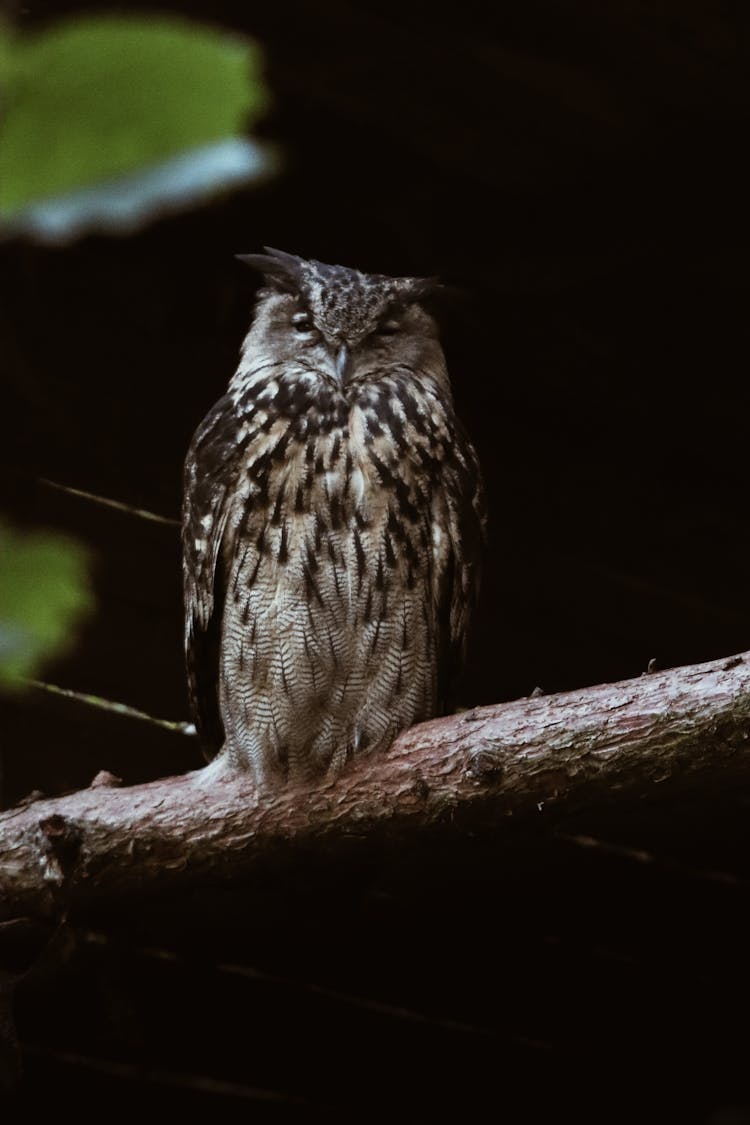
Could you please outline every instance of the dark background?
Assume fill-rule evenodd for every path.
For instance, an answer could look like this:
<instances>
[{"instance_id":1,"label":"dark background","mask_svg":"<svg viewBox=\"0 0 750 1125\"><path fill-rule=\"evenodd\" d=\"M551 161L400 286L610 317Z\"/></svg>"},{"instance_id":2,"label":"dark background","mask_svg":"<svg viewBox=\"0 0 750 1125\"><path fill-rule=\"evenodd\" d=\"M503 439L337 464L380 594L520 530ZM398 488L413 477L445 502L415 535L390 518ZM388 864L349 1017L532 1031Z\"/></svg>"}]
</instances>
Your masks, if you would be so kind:
<instances>
[{"instance_id":1,"label":"dark background","mask_svg":"<svg viewBox=\"0 0 750 1125\"><path fill-rule=\"evenodd\" d=\"M463 703L488 703L640 675L653 657L661 668L728 655L748 647L747 393L748 139L750 17L739 2L463 3L441 14L429 3L288 3L182 5L179 11L252 34L264 45L274 105L260 132L284 152L277 179L122 239L91 237L64 249L5 244L0 288L6 505L17 518L78 533L95 552L99 610L74 655L47 671L46 679L171 718L185 718L177 529L67 496L38 482L40 476L176 519L179 512L182 458L193 429L230 377L250 314L254 279L232 256L268 245L373 272L439 275L466 295L447 314L444 339L459 410L479 450L489 494L491 527L483 607ZM75 1100L86 1090L133 1100L200 1099L212 1108L249 1102L262 1120L391 1116L538 1119L552 1114L733 1124L747 1121L747 790L685 798L675 791L638 807L579 815L575 830L657 857L652 863L554 841L542 826L512 839L442 842L427 864L393 856L226 894L205 919L183 902L127 919L82 920L77 946L54 977L25 983L18 1006L30 1097L37 1078ZM34 694L5 707L4 799L85 784L103 766L132 782L198 765L195 747L181 737ZM32 24L85 6L33 4L18 19ZM412 1012L408 1017L335 999L310 984ZM239 977L217 967L228 960L245 967Z\"/></svg>"}]
</instances>

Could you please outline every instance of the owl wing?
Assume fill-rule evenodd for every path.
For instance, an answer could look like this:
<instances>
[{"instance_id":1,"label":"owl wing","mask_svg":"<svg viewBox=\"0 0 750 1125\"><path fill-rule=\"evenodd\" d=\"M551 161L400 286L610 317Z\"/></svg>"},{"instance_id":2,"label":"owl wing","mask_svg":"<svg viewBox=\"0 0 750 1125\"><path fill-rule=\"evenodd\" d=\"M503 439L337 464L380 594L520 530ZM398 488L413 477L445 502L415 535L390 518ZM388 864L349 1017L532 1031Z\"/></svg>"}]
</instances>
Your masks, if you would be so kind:
<instances>
[{"instance_id":1,"label":"owl wing","mask_svg":"<svg viewBox=\"0 0 750 1125\"><path fill-rule=\"evenodd\" d=\"M182 527L183 571L183 587L185 614L185 647L190 707L205 754L209 758L218 753L224 739L218 696L220 643L226 584L226 576L222 545L226 534L230 505L238 474L241 449L236 440L236 418L232 419L232 403L224 396L209 412L194 435L185 461Z\"/></svg>"},{"instance_id":2,"label":"owl wing","mask_svg":"<svg viewBox=\"0 0 750 1125\"><path fill-rule=\"evenodd\" d=\"M482 551L486 538L486 507L484 489L477 455L461 424L457 420L450 461L445 465L443 478L447 503L447 543L442 554L443 568L439 580L439 613L441 625L441 641L439 693L444 713L454 708L456 688L465 664L470 626L478 603L481 574Z\"/></svg>"}]
</instances>

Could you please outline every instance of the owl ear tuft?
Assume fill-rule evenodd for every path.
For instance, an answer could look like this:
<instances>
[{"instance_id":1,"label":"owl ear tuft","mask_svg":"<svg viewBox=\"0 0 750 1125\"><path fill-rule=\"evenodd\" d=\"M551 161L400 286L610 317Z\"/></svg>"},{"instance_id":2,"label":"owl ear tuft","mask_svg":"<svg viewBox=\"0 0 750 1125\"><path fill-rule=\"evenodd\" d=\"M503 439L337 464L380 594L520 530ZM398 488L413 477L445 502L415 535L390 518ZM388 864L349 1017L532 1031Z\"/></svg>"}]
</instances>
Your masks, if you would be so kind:
<instances>
[{"instance_id":1,"label":"owl ear tuft","mask_svg":"<svg viewBox=\"0 0 750 1125\"><path fill-rule=\"evenodd\" d=\"M438 276L422 278L415 278L409 279L411 284L410 289L414 296L414 299L418 300L424 297L432 296L444 288Z\"/></svg>"},{"instance_id":2,"label":"owl ear tuft","mask_svg":"<svg viewBox=\"0 0 750 1125\"><path fill-rule=\"evenodd\" d=\"M469 299L469 292L460 286L443 282L437 277L409 279L413 282L413 287L410 293L410 299L424 304L435 310L442 312L464 306Z\"/></svg>"},{"instance_id":3,"label":"owl ear tuft","mask_svg":"<svg viewBox=\"0 0 750 1125\"><path fill-rule=\"evenodd\" d=\"M236 258L252 268L260 272L271 285L286 292L298 292L300 288L302 260L294 255L268 247L264 247L265 254L237 254Z\"/></svg>"},{"instance_id":4,"label":"owl ear tuft","mask_svg":"<svg viewBox=\"0 0 750 1125\"><path fill-rule=\"evenodd\" d=\"M400 278L400 297L405 303L427 301L439 296L445 287L437 276L421 278L417 277Z\"/></svg>"}]
</instances>

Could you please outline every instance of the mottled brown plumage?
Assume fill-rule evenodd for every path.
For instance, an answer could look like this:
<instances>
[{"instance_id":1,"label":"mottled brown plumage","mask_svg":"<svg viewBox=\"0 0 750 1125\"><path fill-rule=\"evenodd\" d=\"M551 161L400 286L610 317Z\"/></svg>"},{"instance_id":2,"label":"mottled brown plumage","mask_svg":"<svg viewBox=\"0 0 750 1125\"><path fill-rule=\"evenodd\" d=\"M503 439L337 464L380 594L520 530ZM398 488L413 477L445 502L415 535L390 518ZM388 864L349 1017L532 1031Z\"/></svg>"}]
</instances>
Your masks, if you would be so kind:
<instances>
[{"instance_id":1,"label":"mottled brown plumage","mask_svg":"<svg viewBox=\"0 0 750 1125\"><path fill-rule=\"evenodd\" d=\"M237 372L195 434L186 460L183 529L186 648L191 700L198 729L209 756L223 749L233 763L253 769L260 783L337 773L352 755L385 751L400 729L439 713L463 659L470 615L477 599L483 519L482 487L476 455L454 413L448 377L436 325L422 303L432 283L419 279L372 276L271 251L245 258L266 276Z\"/></svg>"}]
</instances>

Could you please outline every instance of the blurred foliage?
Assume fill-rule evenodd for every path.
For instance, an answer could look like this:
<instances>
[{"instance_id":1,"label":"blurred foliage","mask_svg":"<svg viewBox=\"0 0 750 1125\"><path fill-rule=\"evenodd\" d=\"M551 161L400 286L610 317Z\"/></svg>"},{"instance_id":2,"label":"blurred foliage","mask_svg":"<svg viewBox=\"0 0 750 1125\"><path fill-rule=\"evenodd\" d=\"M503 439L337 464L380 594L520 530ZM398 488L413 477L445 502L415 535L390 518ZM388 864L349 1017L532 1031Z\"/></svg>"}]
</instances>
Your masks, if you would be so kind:
<instances>
[{"instance_id":1,"label":"blurred foliage","mask_svg":"<svg viewBox=\"0 0 750 1125\"><path fill-rule=\"evenodd\" d=\"M260 75L260 49L244 38L177 18L121 15L71 17L41 31L22 33L0 24L0 231L62 242L91 230L130 231L144 220L258 176L273 168L273 157L265 148L239 135L265 110L269 100ZM0 686L17 686L35 673L43 660L63 653L73 638L76 627L93 605L85 551L70 539L47 533L24 535L0 524Z\"/></svg>"},{"instance_id":2,"label":"blurred foliage","mask_svg":"<svg viewBox=\"0 0 750 1125\"><path fill-rule=\"evenodd\" d=\"M23 533L0 523L0 685L7 688L21 686L24 678L35 675L42 661L62 654L74 639L75 629L94 605L89 585L87 554L80 545L64 536L48 532Z\"/></svg>"},{"instance_id":3,"label":"blurred foliage","mask_svg":"<svg viewBox=\"0 0 750 1125\"><path fill-rule=\"evenodd\" d=\"M196 150L204 160L203 180L195 176L195 194L205 193L205 155L207 148L234 138L236 145L249 145L239 172L237 150L228 173L226 154L215 170L210 185L214 190L241 177L249 180L264 170L263 149L237 137L266 109L269 99L260 74L261 58L258 46L241 37L172 17L98 16L72 17L43 31L23 34L0 28L0 218L14 233L31 207L76 191L114 183L137 170L150 170L153 196L153 165ZM133 178L125 188L137 198L139 182ZM180 202L185 203L186 174L182 169ZM171 184L165 183L163 193L169 202ZM102 212L102 205L94 195L91 202Z\"/></svg>"}]
</instances>

